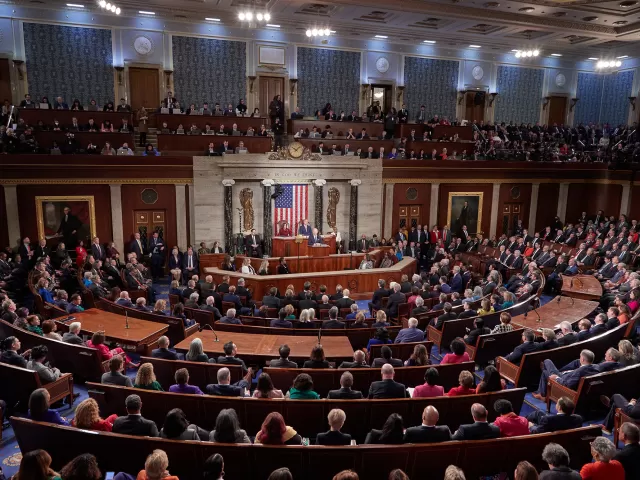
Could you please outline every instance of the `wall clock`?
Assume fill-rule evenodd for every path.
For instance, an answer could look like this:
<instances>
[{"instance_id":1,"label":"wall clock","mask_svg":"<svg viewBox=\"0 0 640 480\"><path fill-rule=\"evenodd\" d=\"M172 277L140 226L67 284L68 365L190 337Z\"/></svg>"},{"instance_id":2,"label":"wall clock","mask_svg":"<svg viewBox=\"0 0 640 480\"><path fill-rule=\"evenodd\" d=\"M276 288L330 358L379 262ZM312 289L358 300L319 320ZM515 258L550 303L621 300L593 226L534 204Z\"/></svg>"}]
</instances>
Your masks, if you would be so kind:
<instances>
[{"instance_id":1,"label":"wall clock","mask_svg":"<svg viewBox=\"0 0 640 480\"><path fill-rule=\"evenodd\" d=\"M390 66L388 59L384 57L381 57L377 59L376 64L376 68L380 73L384 73L387 72Z\"/></svg>"},{"instance_id":2,"label":"wall clock","mask_svg":"<svg viewBox=\"0 0 640 480\"><path fill-rule=\"evenodd\" d=\"M152 41L148 38L144 36L137 36L134 41L134 48L137 53L141 55L148 55L151 51L153 46Z\"/></svg>"},{"instance_id":3,"label":"wall clock","mask_svg":"<svg viewBox=\"0 0 640 480\"><path fill-rule=\"evenodd\" d=\"M555 82L558 87L561 87L565 85L566 83L566 77L562 73L558 73L555 78Z\"/></svg>"},{"instance_id":4,"label":"wall clock","mask_svg":"<svg viewBox=\"0 0 640 480\"><path fill-rule=\"evenodd\" d=\"M479 65L477 65L473 67L472 71L472 75L475 80L481 80L483 77L484 73L483 68Z\"/></svg>"}]
</instances>

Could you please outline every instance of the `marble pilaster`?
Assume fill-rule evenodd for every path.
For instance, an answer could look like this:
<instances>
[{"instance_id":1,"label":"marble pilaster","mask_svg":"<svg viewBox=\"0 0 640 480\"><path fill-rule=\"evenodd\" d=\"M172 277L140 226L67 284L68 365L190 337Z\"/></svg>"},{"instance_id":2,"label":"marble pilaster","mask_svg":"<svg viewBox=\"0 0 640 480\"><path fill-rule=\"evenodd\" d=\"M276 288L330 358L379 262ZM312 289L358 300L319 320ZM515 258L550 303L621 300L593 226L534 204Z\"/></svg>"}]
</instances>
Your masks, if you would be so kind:
<instances>
[{"instance_id":1,"label":"marble pilaster","mask_svg":"<svg viewBox=\"0 0 640 480\"><path fill-rule=\"evenodd\" d=\"M440 183L432 183L431 186L431 196L430 200L429 221L429 231L431 231L432 227L438 223L438 215L439 197L439 193Z\"/></svg>"},{"instance_id":2,"label":"marble pilaster","mask_svg":"<svg viewBox=\"0 0 640 480\"><path fill-rule=\"evenodd\" d=\"M5 203L7 223L9 241L10 245L15 245L18 240L21 239L20 225L19 221L17 193L17 186L5 184L4 187ZM34 238L31 243L37 244Z\"/></svg>"},{"instance_id":3,"label":"marble pilaster","mask_svg":"<svg viewBox=\"0 0 640 480\"><path fill-rule=\"evenodd\" d=\"M112 239L116 246L119 252L124 252L123 216L122 207L121 184L110 184L110 202L111 208L112 230Z\"/></svg>"},{"instance_id":4,"label":"marble pilaster","mask_svg":"<svg viewBox=\"0 0 640 480\"><path fill-rule=\"evenodd\" d=\"M628 215L631 203L632 189L630 184L624 184L622 190L622 194L621 203L620 214Z\"/></svg>"},{"instance_id":5,"label":"marble pilaster","mask_svg":"<svg viewBox=\"0 0 640 480\"><path fill-rule=\"evenodd\" d=\"M275 183L273 179L266 179L261 182L263 186L263 213L264 219L263 230L264 254L270 256L271 252L273 232L272 207L271 209L272 202L271 198L272 192L272 188Z\"/></svg>"},{"instance_id":6,"label":"marble pilaster","mask_svg":"<svg viewBox=\"0 0 640 480\"><path fill-rule=\"evenodd\" d=\"M194 245L198 244L200 242L196 242L195 229L195 215L194 192L194 187L190 183L187 187L189 203L189 214L190 212L189 218L190 220L188 228L189 228L189 242Z\"/></svg>"},{"instance_id":7,"label":"marble pilaster","mask_svg":"<svg viewBox=\"0 0 640 480\"><path fill-rule=\"evenodd\" d=\"M559 217L560 221L564 223L566 215L566 210L568 198L569 183L560 183L559 188L558 202L557 215Z\"/></svg>"},{"instance_id":8,"label":"marble pilaster","mask_svg":"<svg viewBox=\"0 0 640 480\"><path fill-rule=\"evenodd\" d=\"M496 236L498 218L499 206L500 189L501 183L494 183L493 186L492 197L491 212L491 216L489 234L490 238ZM482 220L480 218L480 223Z\"/></svg>"},{"instance_id":9,"label":"marble pilaster","mask_svg":"<svg viewBox=\"0 0 640 480\"><path fill-rule=\"evenodd\" d=\"M223 201L224 209L224 239L225 247L227 252L233 253L234 238L233 233L233 213L232 206L233 186L236 182L232 179L225 179L222 181L224 188L224 197Z\"/></svg>"},{"instance_id":10,"label":"marble pilaster","mask_svg":"<svg viewBox=\"0 0 640 480\"><path fill-rule=\"evenodd\" d=\"M187 245L187 229L188 227L186 221L186 195L185 184L176 183L175 186L176 212L177 244L181 251L186 251Z\"/></svg>"},{"instance_id":11,"label":"marble pilaster","mask_svg":"<svg viewBox=\"0 0 640 480\"><path fill-rule=\"evenodd\" d=\"M530 203L529 219L528 220L527 228L530 232L534 232L536 230L535 227L537 212L537 207L539 195L540 183L532 183L532 189Z\"/></svg>"},{"instance_id":12,"label":"marble pilaster","mask_svg":"<svg viewBox=\"0 0 640 480\"><path fill-rule=\"evenodd\" d=\"M362 184L361 179L352 179L350 182L351 187L349 221L349 249L352 251L356 250L357 229L358 221L358 186Z\"/></svg>"},{"instance_id":13,"label":"marble pilaster","mask_svg":"<svg viewBox=\"0 0 640 480\"><path fill-rule=\"evenodd\" d=\"M314 225L318 230L321 235L323 232L323 196L324 186L327 182L323 179L317 179L313 181L314 187L315 201L314 203L315 219Z\"/></svg>"},{"instance_id":14,"label":"marble pilaster","mask_svg":"<svg viewBox=\"0 0 640 480\"><path fill-rule=\"evenodd\" d=\"M394 183L386 183L385 186L385 194L384 203L385 207L384 212L384 230L381 235L385 238L390 238L392 235L393 211L393 203Z\"/></svg>"}]
</instances>

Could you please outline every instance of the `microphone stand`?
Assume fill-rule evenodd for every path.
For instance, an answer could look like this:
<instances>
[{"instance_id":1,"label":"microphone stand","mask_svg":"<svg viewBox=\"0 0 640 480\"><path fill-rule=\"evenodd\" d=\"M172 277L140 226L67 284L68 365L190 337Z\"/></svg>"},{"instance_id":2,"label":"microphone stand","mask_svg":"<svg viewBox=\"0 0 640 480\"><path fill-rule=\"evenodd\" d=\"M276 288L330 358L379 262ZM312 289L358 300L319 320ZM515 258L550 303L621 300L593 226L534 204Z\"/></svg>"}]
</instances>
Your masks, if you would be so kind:
<instances>
[{"instance_id":1,"label":"microphone stand","mask_svg":"<svg viewBox=\"0 0 640 480\"><path fill-rule=\"evenodd\" d=\"M215 342L219 342L219 339L212 325L208 324L204 324L206 325L200 327L199 331L201 332L206 329L207 329L207 327L212 331L215 337Z\"/></svg>"},{"instance_id":2,"label":"microphone stand","mask_svg":"<svg viewBox=\"0 0 640 480\"><path fill-rule=\"evenodd\" d=\"M125 310L125 329L129 329L130 327L129 328L128 316L128 312L129 311Z\"/></svg>"}]
</instances>

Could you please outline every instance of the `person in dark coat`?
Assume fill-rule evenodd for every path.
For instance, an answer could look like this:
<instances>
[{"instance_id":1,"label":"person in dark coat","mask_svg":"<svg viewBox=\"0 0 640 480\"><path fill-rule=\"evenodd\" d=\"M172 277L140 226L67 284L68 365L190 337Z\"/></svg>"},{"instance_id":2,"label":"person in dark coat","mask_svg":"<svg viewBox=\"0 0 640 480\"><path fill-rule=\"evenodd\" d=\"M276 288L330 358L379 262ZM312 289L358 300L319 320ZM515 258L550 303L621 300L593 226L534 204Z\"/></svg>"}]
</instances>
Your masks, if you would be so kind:
<instances>
[{"instance_id":1,"label":"person in dark coat","mask_svg":"<svg viewBox=\"0 0 640 480\"><path fill-rule=\"evenodd\" d=\"M346 415L344 411L340 409L332 409L327 416L330 427L329 431L325 433L320 433L317 435L316 442L317 445L332 445L336 446L345 445L350 445L351 441L351 435L345 434L340 431L346 419Z\"/></svg>"},{"instance_id":2,"label":"person in dark coat","mask_svg":"<svg viewBox=\"0 0 640 480\"><path fill-rule=\"evenodd\" d=\"M579 472L573 470L569 467L570 459L568 452L560 445L555 443L550 443L543 449L542 458L548 465L550 470L546 470L540 473L540 480L581 480L581 476Z\"/></svg>"},{"instance_id":3,"label":"person in dark coat","mask_svg":"<svg viewBox=\"0 0 640 480\"><path fill-rule=\"evenodd\" d=\"M474 422L473 424L461 425L452 437L452 440L480 440L491 439L500 437L500 430L498 426L488 423L487 419L488 415L487 409L483 405L476 403L471 406L471 411Z\"/></svg>"},{"instance_id":4,"label":"person in dark coat","mask_svg":"<svg viewBox=\"0 0 640 480\"><path fill-rule=\"evenodd\" d=\"M451 433L448 426L438 426L439 413L435 407L429 405L424 410L422 416L422 425L408 428L405 432L404 439L404 443L436 443L451 440Z\"/></svg>"}]
</instances>

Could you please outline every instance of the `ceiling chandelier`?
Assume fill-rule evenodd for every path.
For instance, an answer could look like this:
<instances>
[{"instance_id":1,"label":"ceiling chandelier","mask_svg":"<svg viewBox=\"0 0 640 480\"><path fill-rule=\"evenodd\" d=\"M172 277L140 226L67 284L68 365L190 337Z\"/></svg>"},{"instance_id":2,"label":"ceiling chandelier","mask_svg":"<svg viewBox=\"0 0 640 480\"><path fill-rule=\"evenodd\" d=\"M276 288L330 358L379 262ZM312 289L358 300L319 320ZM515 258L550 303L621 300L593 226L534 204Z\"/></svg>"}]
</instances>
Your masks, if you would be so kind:
<instances>
[{"instance_id":1,"label":"ceiling chandelier","mask_svg":"<svg viewBox=\"0 0 640 480\"><path fill-rule=\"evenodd\" d=\"M260 12L256 13L249 11L240 11L237 18L241 21L245 21L250 22L254 20L254 19L260 22L263 21L268 22L271 18L270 14L265 12L265 13Z\"/></svg>"},{"instance_id":2,"label":"ceiling chandelier","mask_svg":"<svg viewBox=\"0 0 640 480\"><path fill-rule=\"evenodd\" d=\"M315 28L311 29L307 29L306 32L306 36L309 37L326 36L330 36L331 32L332 31L328 28Z\"/></svg>"},{"instance_id":3,"label":"ceiling chandelier","mask_svg":"<svg viewBox=\"0 0 640 480\"><path fill-rule=\"evenodd\" d=\"M97 3L101 8L107 11L114 13L118 16L121 12L121 9L114 4L106 1L107 0L101 0Z\"/></svg>"},{"instance_id":4,"label":"ceiling chandelier","mask_svg":"<svg viewBox=\"0 0 640 480\"><path fill-rule=\"evenodd\" d=\"M539 50L526 50L528 51L521 50L517 50L515 53L516 58L525 58L536 57L540 54Z\"/></svg>"},{"instance_id":5,"label":"ceiling chandelier","mask_svg":"<svg viewBox=\"0 0 640 480\"><path fill-rule=\"evenodd\" d=\"M619 60L615 60L607 61L599 60L596 65L596 69L618 68L622 66L622 62Z\"/></svg>"}]
</instances>

